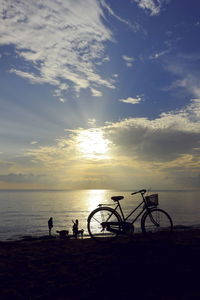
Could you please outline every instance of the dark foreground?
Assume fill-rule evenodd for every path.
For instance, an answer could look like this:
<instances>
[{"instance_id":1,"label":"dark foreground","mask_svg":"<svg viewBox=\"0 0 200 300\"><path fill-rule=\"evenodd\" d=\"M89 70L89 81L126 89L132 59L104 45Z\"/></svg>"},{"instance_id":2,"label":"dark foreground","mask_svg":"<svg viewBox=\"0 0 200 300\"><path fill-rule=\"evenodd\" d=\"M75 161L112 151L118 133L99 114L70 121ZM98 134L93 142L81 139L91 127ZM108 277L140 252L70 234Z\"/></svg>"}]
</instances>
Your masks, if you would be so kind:
<instances>
[{"instance_id":1,"label":"dark foreground","mask_svg":"<svg viewBox=\"0 0 200 300\"><path fill-rule=\"evenodd\" d=\"M183 300L200 299L200 230L192 230L175 233L172 241L167 244L155 244L148 241L139 235L132 239L119 239L109 244L99 244L90 239L77 240L41 239L27 241L5 242L0 243L0 299L24 299L28 300L53 299L136 299Z\"/></svg>"}]
</instances>

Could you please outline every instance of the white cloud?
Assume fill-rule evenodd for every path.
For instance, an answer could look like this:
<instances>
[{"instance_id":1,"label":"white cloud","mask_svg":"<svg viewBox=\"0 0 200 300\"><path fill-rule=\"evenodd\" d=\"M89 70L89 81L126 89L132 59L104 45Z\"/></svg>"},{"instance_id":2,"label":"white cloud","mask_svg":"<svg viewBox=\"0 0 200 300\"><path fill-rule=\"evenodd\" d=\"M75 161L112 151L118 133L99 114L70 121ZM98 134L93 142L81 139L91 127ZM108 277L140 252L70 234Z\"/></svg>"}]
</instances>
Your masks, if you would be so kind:
<instances>
[{"instance_id":1,"label":"white cloud","mask_svg":"<svg viewBox=\"0 0 200 300\"><path fill-rule=\"evenodd\" d=\"M33 84L34 84L38 83L36 84L49 83L54 85L58 85L59 83L59 81L55 79L51 78L45 77L36 76L35 74L31 73L25 72L18 70L12 68L12 69L9 70L10 73L14 73L19 76L27 79Z\"/></svg>"},{"instance_id":2,"label":"white cloud","mask_svg":"<svg viewBox=\"0 0 200 300\"><path fill-rule=\"evenodd\" d=\"M136 96L136 98L129 97L126 99L121 99L118 101L125 103L133 104L137 104L141 102L142 100L143 99L139 96Z\"/></svg>"},{"instance_id":3,"label":"white cloud","mask_svg":"<svg viewBox=\"0 0 200 300\"><path fill-rule=\"evenodd\" d=\"M171 86L171 89L178 88L183 88L193 95L195 97L200 97L200 82L199 77L198 77L193 74L186 73L185 75L184 73L180 75L182 78L175 81L173 83Z\"/></svg>"},{"instance_id":4,"label":"white cloud","mask_svg":"<svg viewBox=\"0 0 200 300\"><path fill-rule=\"evenodd\" d=\"M1 16L0 25L0 44L7 45L15 45L18 55L28 62L30 62L32 67L30 71L26 71L14 68L10 71L20 76L27 79L32 83L43 83L47 82L51 84L56 85L58 89L65 89L63 84L69 85L72 84L77 92L82 88L94 87L93 85L105 86L109 88L115 88L109 79L102 78L97 72L95 66L95 62L102 61L108 61L108 57L104 55L104 42L112 40L112 33L103 23L102 18L104 15L102 7L98 0L72 1L74 0L60 1L46 0L44 3L39 0L32 1L30 0L13 1L2 0L0 4L0 12Z\"/></svg>"},{"instance_id":5,"label":"white cloud","mask_svg":"<svg viewBox=\"0 0 200 300\"><path fill-rule=\"evenodd\" d=\"M103 7L106 8L110 15L114 17L119 21L125 24L126 25L128 25L130 29L132 29L134 31L138 31L140 27L138 23L134 23L133 25L133 23L122 18L116 14L114 12L110 7L104 0L100 0Z\"/></svg>"},{"instance_id":6,"label":"white cloud","mask_svg":"<svg viewBox=\"0 0 200 300\"><path fill-rule=\"evenodd\" d=\"M31 141L30 144L33 145L34 145L39 143L36 141Z\"/></svg>"},{"instance_id":7,"label":"white cloud","mask_svg":"<svg viewBox=\"0 0 200 300\"><path fill-rule=\"evenodd\" d=\"M134 0L138 5L141 8L150 12L150 15L153 16L160 14L161 8L162 8L164 4L168 4L171 1L167 0Z\"/></svg>"},{"instance_id":8,"label":"white cloud","mask_svg":"<svg viewBox=\"0 0 200 300\"><path fill-rule=\"evenodd\" d=\"M102 96L102 92L93 88L91 88L91 90L92 96L97 97L98 97Z\"/></svg>"},{"instance_id":9,"label":"white cloud","mask_svg":"<svg viewBox=\"0 0 200 300\"><path fill-rule=\"evenodd\" d=\"M162 50L164 51L157 52L150 56L150 59L158 59L164 55L168 53L169 53L170 50Z\"/></svg>"},{"instance_id":10,"label":"white cloud","mask_svg":"<svg viewBox=\"0 0 200 300\"><path fill-rule=\"evenodd\" d=\"M104 58L103 59L104 62L109 61L110 61L110 58L107 56Z\"/></svg>"},{"instance_id":11,"label":"white cloud","mask_svg":"<svg viewBox=\"0 0 200 300\"><path fill-rule=\"evenodd\" d=\"M177 79L166 89L171 90L176 89L178 88L183 89L189 93L191 98L200 98L200 73L196 66L199 62L200 56L198 53L188 54L190 55L180 53L174 57L172 57L168 56L167 58L163 59L165 69L169 71L177 77Z\"/></svg>"},{"instance_id":12,"label":"white cloud","mask_svg":"<svg viewBox=\"0 0 200 300\"><path fill-rule=\"evenodd\" d=\"M122 58L125 62L127 67L132 67L133 65L133 63L135 59L131 57L129 57L125 55L123 55Z\"/></svg>"},{"instance_id":13,"label":"white cloud","mask_svg":"<svg viewBox=\"0 0 200 300\"><path fill-rule=\"evenodd\" d=\"M60 90L67 90L69 87L70 86L65 83L63 83L59 85Z\"/></svg>"},{"instance_id":14,"label":"white cloud","mask_svg":"<svg viewBox=\"0 0 200 300\"><path fill-rule=\"evenodd\" d=\"M122 57L125 61L129 62L133 62L134 60L134 58L126 56L127 55L123 55Z\"/></svg>"},{"instance_id":15,"label":"white cloud","mask_svg":"<svg viewBox=\"0 0 200 300\"><path fill-rule=\"evenodd\" d=\"M94 118L89 118L87 124L88 122L88 125L93 127L96 126L96 119Z\"/></svg>"}]
</instances>

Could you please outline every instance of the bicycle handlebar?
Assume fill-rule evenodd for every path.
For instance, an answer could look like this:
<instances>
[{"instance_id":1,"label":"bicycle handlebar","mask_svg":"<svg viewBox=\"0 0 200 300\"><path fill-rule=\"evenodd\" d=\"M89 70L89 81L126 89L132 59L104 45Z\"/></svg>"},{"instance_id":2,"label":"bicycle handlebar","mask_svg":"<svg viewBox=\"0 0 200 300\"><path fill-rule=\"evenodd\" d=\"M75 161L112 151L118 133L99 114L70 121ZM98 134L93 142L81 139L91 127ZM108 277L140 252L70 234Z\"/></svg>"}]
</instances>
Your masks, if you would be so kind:
<instances>
[{"instance_id":1,"label":"bicycle handlebar","mask_svg":"<svg viewBox=\"0 0 200 300\"><path fill-rule=\"evenodd\" d=\"M146 189L141 189L143 190L140 190L136 192L131 193L131 195L133 195L139 193L143 194L146 193Z\"/></svg>"}]
</instances>

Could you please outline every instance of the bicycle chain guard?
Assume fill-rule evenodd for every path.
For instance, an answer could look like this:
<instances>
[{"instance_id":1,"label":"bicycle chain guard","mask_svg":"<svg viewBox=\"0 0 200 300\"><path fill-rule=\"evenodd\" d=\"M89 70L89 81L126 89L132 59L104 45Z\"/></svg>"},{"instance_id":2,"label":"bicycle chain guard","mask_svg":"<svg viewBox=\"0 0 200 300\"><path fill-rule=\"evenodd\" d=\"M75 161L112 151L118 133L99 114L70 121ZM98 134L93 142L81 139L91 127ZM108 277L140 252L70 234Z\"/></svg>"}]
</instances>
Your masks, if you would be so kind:
<instances>
[{"instance_id":1,"label":"bicycle chain guard","mask_svg":"<svg viewBox=\"0 0 200 300\"><path fill-rule=\"evenodd\" d=\"M134 234L134 225L133 224L128 222L124 222L123 226L123 230L126 234L130 234L130 235Z\"/></svg>"},{"instance_id":2,"label":"bicycle chain guard","mask_svg":"<svg viewBox=\"0 0 200 300\"><path fill-rule=\"evenodd\" d=\"M105 229L110 232L114 232L124 234L133 235L134 233L134 225L132 223L126 222L102 222L101 225L102 225L102 229L105 230Z\"/></svg>"}]
</instances>

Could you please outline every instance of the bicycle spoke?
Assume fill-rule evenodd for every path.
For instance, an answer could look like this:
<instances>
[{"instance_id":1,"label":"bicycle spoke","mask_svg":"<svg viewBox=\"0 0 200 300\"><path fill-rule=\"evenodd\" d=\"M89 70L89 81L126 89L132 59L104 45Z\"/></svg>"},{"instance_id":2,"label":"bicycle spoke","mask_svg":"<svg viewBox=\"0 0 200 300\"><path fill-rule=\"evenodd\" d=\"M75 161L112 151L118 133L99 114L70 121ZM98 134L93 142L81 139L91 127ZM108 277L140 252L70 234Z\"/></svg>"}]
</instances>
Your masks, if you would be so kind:
<instances>
[{"instance_id":1,"label":"bicycle spoke","mask_svg":"<svg viewBox=\"0 0 200 300\"><path fill-rule=\"evenodd\" d=\"M100 241L111 239L115 237L119 234L119 231L120 225L117 225L118 224L120 224L120 218L116 212L113 209L109 208L102 207L95 210L91 214L88 218L88 231L91 236L92 237L97 240L102 240ZM109 226L109 222L116 222L116 229L116 230ZM105 225L102 226L103 222ZM108 221L108 225L106 224Z\"/></svg>"},{"instance_id":2,"label":"bicycle spoke","mask_svg":"<svg viewBox=\"0 0 200 300\"><path fill-rule=\"evenodd\" d=\"M160 209L155 208L145 214L141 224L143 233L147 235L150 239L157 240L166 240L171 234L173 226L172 221L169 215L164 211Z\"/></svg>"},{"instance_id":3,"label":"bicycle spoke","mask_svg":"<svg viewBox=\"0 0 200 300\"><path fill-rule=\"evenodd\" d=\"M95 217L92 218L100 224L103 222L98 221Z\"/></svg>"}]
</instances>

